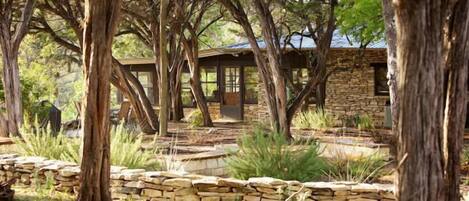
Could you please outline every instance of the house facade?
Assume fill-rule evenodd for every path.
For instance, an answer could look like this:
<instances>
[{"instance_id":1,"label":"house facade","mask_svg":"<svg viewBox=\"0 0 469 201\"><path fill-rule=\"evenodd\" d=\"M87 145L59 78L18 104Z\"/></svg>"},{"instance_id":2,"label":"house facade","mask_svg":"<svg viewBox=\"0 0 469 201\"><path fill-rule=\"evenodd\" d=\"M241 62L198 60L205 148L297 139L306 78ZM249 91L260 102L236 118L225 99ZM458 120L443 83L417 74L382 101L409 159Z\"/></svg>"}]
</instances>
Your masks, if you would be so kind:
<instances>
[{"instance_id":1,"label":"house facade","mask_svg":"<svg viewBox=\"0 0 469 201\"><path fill-rule=\"evenodd\" d=\"M338 126L346 119L355 115L368 115L372 117L376 127L384 127L387 114L386 108L389 104L389 94L386 76L386 48L383 42L373 44L364 50L350 42L344 37L335 32L327 64L328 71L338 67L343 70L336 71L327 79L326 88L325 110L335 117ZM210 49L200 51L199 62L201 73L202 88L208 101L209 109L212 119L231 119L243 121L262 121L268 119L268 112L262 84L252 52L247 42L226 47ZM306 59L302 51L310 51L316 47L311 39L295 36L291 40L282 62L282 67L288 74L295 85L305 85L308 79L308 71L306 67ZM119 60L136 75L142 84L152 103L157 104L157 85L155 80L156 74L154 60L150 59L125 59ZM189 74L186 68L182 76L182 98L186 115L196 107L191 94L188 82ZM313 97L308 102L310 107L314 107L315 101ZM259 46L263 49L263 41L259 41ZM122 97L118 93L118 100L123 101Z\"/></svg>"}]
</instances>

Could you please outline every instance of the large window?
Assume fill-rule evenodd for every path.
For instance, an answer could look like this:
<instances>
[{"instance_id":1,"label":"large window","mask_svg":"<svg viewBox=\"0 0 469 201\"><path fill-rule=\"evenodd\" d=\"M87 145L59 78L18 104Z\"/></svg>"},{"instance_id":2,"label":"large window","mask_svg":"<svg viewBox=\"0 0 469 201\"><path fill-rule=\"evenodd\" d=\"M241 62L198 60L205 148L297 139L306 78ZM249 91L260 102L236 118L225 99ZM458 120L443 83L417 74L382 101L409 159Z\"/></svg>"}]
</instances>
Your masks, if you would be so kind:
<instances>
[{"instance_id":1,"label":"large window","mask_svg":"<svg viewBox=\"0 0 469 201\"><path fill-rule=\"evenodd\" d=\"M245 89L244 102L248 104L256 104L258 101L258 97L259 87L258 89L259 77L257 67L244 67L244 76L245 80L244 81Z\"/></svg>"},{"instance_id":2,"label":"large window","mask_svg":"<svg viewBox=\"0 0 469 201\"><path fill-rule=\"evenodd\" d=\"M149 99L152 104L154 104L154 98L153 81L152 72L137 71L133 71L132 73L139 81L142 85L144 89L145 93Z\"/></svg>"},{"instance_id":3,"label":"large window","mask_svg":"<svg viewBox=\"0 0 469 201\"><path fill-rule=\"evenodd\" d=\"M201 83L202 89L206 98L207 98L207 101L217 101L219 100L219 96L217 82L217 69L214 67L204 67L202 68L201 69Z\"/></svg>"},{"instance_id":4,"label":"large window","mask_svg":"<svg viewBox=\"0 0 469 201\"><path fill-rule=\"evenodd\" d=\"M371 64L372 67L374 67L375 73L375 80L374 78L375 84L375 95L379 95L384 96L389 95L389 89L387 75L387 64L385 63L374 63L376 64Z\"/></svg>"}]
</instances>

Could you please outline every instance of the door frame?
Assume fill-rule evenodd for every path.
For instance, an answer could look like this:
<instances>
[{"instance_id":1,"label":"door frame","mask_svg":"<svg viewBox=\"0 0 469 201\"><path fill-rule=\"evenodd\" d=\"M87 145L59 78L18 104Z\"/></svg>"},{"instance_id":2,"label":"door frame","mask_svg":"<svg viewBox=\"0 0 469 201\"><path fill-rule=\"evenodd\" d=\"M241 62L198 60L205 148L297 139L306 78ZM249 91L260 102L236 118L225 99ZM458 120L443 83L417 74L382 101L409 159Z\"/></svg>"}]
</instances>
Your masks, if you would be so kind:
<instances>
[{"instance_id":1,"label":"door frame","mask_svg":"<svg viewBox=\"0 0 469 201\"><path fill-rule=\"evenodd\" d=\"M220 96L219 94L220 100L220 115L223 116L224 96L225 93L226 79L225 73L227 68L234 68L238 69L239 73L239 104L238 111L240 115L238 116L240 117L235 120L239 120L243 121L244 119L244 95L245 91L244 82L244 65L232 65L222 66L218 63L219 80L219 88Z\"/></svg>"}]
</instances>

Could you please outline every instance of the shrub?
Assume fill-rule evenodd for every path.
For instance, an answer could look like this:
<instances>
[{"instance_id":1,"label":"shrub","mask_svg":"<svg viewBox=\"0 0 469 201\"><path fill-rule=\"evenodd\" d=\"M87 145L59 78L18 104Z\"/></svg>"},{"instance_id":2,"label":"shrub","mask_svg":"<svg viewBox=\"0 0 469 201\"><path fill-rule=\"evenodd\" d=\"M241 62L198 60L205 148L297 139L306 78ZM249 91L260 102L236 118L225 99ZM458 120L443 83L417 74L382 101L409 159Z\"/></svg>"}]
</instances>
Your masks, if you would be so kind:
<instances>
[{"instance_id":1,"label":"shrub","mask_svg":"<svg viewBox=\"0 0 469 201\"><path fill-rule=\"evenodd\" d=\"M18 153L19 153L25 156L40 156L55 160L63 160L75 162L78 162L78 158L69 157L78 155L78 149L74 149L80 146L80 140L68 138L60 131L55 138L54 135L50 128L40 128L39 122L35 121L32 125L25 118L25 123L20 130L22 134L22 139L16 138L12 138L16 145Z\"/></svg>"},{"instance_id":2,"label":"shrub","mask_svg":"<svg viewBox=\"0 0 469 201\"><path fill-rule=\"evenodd\" d=\"M336 151L333 157L329 161L329 168L325 173L329 178L329 180L338 181L351 181L361 183L372 182L389 172L384 168L389 164L383 155L377 152L367 156L363 155L355 156L348 154L343 151Z\"/></svg>"},{"instance_id":3,"label":"shrub","mask_svg":"<svg viewBox=\"0 0 469 201\"><path fill-rule=\"evenodd\" d=\"M293 119L293 123L296 127L303 128L313 128L317 129L333 127L334 125L334 121L333 117L326 112L322 110L310 111L312 110L309 111L300 113Z\"/></svg>"},{"instance_id":4,"label":"shrub","mask_svg":"<svg viewBox=\"0 0 469 201\"><path fill-rule=\"evenodd\" d=\"M125 128L124 124L121 124L112 128L111 133L112 133L111 140L111 164L118 166L124 166L130 168L141 168L149 170L155 170L159 168L159 165L156 159L156 152L149 150L142 150L142 138L133 134L132 132Z\"/></svg>"},{"instance_id":5,"label":"shrub","mask_svg":"<svg viewBox=\"0 0 469 201\"><path fill-rule=\"evenodd\" d=\"M197 110L192 111L189 115L187 119L188 123L189 123L190 127L194 128L197 127L202 127L204 122L202 113L199 109L195 109Z\"/></svg>"},{"instance_id":6,"label":"shrub","mask_svg":"<svg viewBox=\"0 0 469 201\"><path fill-rule=\"evenodd\" d=\"M40 129L38 122L31 126L26 123L21 130L23 139L14 139L16 146L17 144L19 154L26 156L41 156L50 159L77 162L81 161L81 153L80 149L81 141L78 139L68 138L60 132L55 138L50 130L51 129ZM155 170L159 168L159 165L156 159L156 151L142 150L142 138L132 134L132 132L125 128L124 124L121 124L111 129L111 165L124 166L130 168L141 168L149 170Z\"/></svg>"},{"instance_id":7,"label":"shrub","mask_svg":"<svg viewBox=\"0 0 469 201\"><path fill-rule=\"evenodd\" d=\"M360 130L373 129L374 127L374 122L371 116L367 115L357 115L355 118L355 126Z\"/></svg>"},{"instance_id":8,"label":"shrub","mask_svg":"<svg viewBox=\"0 0 469 201\"><path fill-rule=\"evenodd\" d=\"M264 129L255 128L251 135L244 135L238 142L240 150L227 159L227 166L230 176L241 179L247 179L251 177L259 177L264 176L277 178L287 180L309 181L320 177L321 173L325 166L324 160L319 157L320 151L318 142L312 142L291 146L288 141L282 134L266 132Z\"/></svg>"}]
</instances>

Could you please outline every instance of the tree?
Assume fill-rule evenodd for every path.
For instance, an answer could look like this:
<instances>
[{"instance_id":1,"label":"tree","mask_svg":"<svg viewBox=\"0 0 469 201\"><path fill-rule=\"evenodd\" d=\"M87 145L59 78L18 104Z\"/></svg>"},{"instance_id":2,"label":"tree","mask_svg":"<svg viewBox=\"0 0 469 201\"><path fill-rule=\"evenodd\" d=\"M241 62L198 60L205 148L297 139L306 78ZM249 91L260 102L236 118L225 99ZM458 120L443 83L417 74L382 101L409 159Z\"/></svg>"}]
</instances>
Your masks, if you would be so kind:
<instances>
[{"instance_id":1,"label":"tree","mask_svg":"<svg viewBox=\"0 0 469 201\"><path fill-rule=\"evenodd\" d=\"M20 83L18 61L18 55L19 47L29 28L29 23L32 16L36 1L34 0L28 0L24 2L20 2L11 0L0 0L0 11L2 14L0 17L0 45L2 50L3 72L3 83L5 96L8 121L7 120L8 132L12 135L19 135L19 127L21 127L23 120L23 114L21 102Z\"/></svg>"},{"instance_id":2,"label":"tree","mask_svg":"<svg viewBox=\"0 0 469 201\"><path fill-rule=\"evenodd\" d=\"M82 54L83 29L81 23L81 21L84 17L82 1L74 1L58 0L54 1L50 0L47 0L38 2L38 7L40 11L37 16L34 17L32 25L33 29L42 32L49 34L55 42L68 49L79 54ZM111 83L126 96L132 106L133 111L137 118L140 127L144 133L154 134L158 128L158 119L154 111L150 101L146 95L142 85L134 75L126 68L120 64L117 60L113 58L113 69L111 79ZM54 30L47 19L47 15L57 16L66 23L71 33L61 33L60 31L65 29Z\"/></svg>"},{"instance_id":3,"label":"tree","mask_svg":"<svg viewBox=\"0 0 469 201\"><path fill-rule=\"evenodd\" d=\"M180 0L174 1L175 5L175 12L177 17L182 24L182 30L180 33L180 39L190 72L190 87L197 104L198 109L201 111L203 118L203 126L214 126L208 109L206 97L205 96L201 86L200 74L199 57L198 51L199 51L199 35L204 32L209 25L221 18L219 17L215 18L204 27L203 24L203 18L207 10L213 5L213 1L209 0L193 0L191 1Z\"/></svg>"},{"instance_id":4,"label":"tree","mask_svg":"<svg viewBox=\"0 0 469 201\"><path fill-rule=\"evenodd\" d=\"M469 51L469 2L462 0L444 2L427 0L424 1L394 1L397 36L397 67L399 74L398 80L399 116L397 130L398 148L397 158L399 162L397 172L397 182L396 195L399 200L459 200L459 156L461 147L467 100L467 80Z\"/></svg>"},{"instance_id":5,"label":"tree","mask_svg":"<svg viewBox=\"0 0 469 201\"><path fill-rule=\"evenodd\" d=\"M80 188L78 201L110 201L111 197L109 189L110 167L110 118L109 114L110 100L110 81L113 63L111 50L112 48L112 42L118 22L120 11L120 0L85 0L85 15L83 39L83 65L85 76L85 89L86 91L82 108L83 113L82 115L83 147L83 158L81 162Z\"/></svg>"},{"instance_id":6,"label":"tree","mask_svg":"<svg viewBox=\"0 0 469 201\"><path fill-rule=\"evenodd\" d=\"M183 42L190 39L189 43L196 42L197 46L191 46L190 55L191 60L197 56L196 63L198 67L193 67L189 66L191 77L191 91L194 95L197 106L202 112L204 119L204 126L212 126L212 122L208 110L207 102L200 85L200 76L198 64L198 56L191 53L198 53L198 37L215 21L219 20L222 17L216 16L204 26L200 21L194 29L197 33L195 38L189 33L190 38L182 38L186 30L188 33L187 27L192 26L195 19L202 21L204 14L214 3L210 3L206 8L201 9L189 10L189 8L196 8L201 5L207 5L207 1L184 1L178 2L172 1L168 6L168 12L170 13L166 30L170 30L173 34L168 34L166 38L167 43L166 48L166 52L169 58L168 64L169 84L169 88L171 104L171 115L173 120L179 120L183 117L181 93L181 81L182 71L185 64L184 57L187 59L187 52ZM135 35L150 48L154 49L155 55L155 64L159 63L160 51L159 47L160 39L159 35L161 31L159 21L160 11L159 7L161 2L155 1L154 3L129 1L126 5L124 10L126 18L127 26L126 30L130 33ZM162 73L158 71L159 78ZM152 9L141 9L148 7Z\"/></svg>"},{"instance_id":7,"label":"tree","mask_svg":"<svg viewBox=\"0 0 469 201\"><path fill-rule=\"evenodd\" d=\"M279 132L284 134L288 139L292 138L290 131L291 122L295 114L308 95L322 82L327 78L327 74L325 70L325 64L333 31L335 27L334 9L337 2L331 1L324 4L324 10L326 10L321 20L316 21L316 28L311 22L309 16L304 17L301 13L305 14L304 9L316 5L315 2L311 2L302 4L295 1L289 1L281 2L284 7L297 16L303 17L300 20L308 19L307 25L311 35L315 40L318 45L316 53L319 53L317 58L319 65L315 65L310 71L312 75L305 86L292 100L288 101L286 89L288 77L288 73L284 72L281 67L283 51L285 46L281 46L281 32L278 28L277 25L282 23L276 23L272 14L272 8L273 2L262 0L254 0L251 4L257 15L261 27L262 37L266 44L265 55L262 51L257 43L257 39L254 33L252 24L249 19L242 3L238 0L219 0L230 13L235 20L243 29L247 37L255 58L256 63L260 71L261 76L261 80L264 85L264 90L266 93L266 100L271 118L272 127ZM320 27L324 28L317 32L313 30ZM300 9L295 9L296 5ZM266 60L264 55L268 56Z\"/></svg>"},{"instance_id":8,"label":"tree","mask_svg":"<svg viewBox=\"0 0 469 201\"><path fill-rule=\"evenodd\" d=\"M169 4L168 0L161 0L160 4L160 13L159 20L160 18L159 31L160 29L159 36L159 49L155 47L154 53L157 54L159 53L159 60L160 58L159 64L160 80L159 85L160 83L159 91L160 97L159 95L160 111L159 110L160 123L159 134L163 136L167 136L168 119L168 115L167 115L169 111L168 106L168 89L169 91L168 82L168 64L166 36L168 35L167 32L166 27L168 23L167 19L168 15L168 4ZM160 50L158 52L155 50Z\"/></svg>"}]
</instances>

